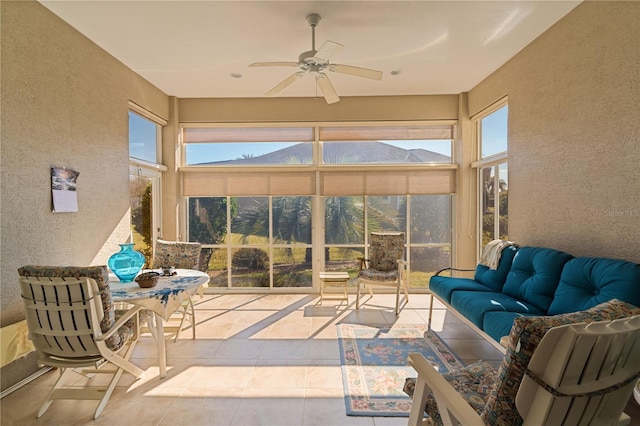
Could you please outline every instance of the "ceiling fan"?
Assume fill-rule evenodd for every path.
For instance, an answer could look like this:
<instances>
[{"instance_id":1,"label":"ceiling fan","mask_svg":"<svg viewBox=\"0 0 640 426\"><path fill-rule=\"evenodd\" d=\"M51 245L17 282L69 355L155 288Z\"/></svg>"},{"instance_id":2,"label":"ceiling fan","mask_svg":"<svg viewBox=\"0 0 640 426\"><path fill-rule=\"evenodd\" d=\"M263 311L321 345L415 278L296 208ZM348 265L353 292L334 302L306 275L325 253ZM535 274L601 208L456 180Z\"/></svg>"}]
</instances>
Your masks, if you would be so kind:
<instances>
[{"instance_id":1,"label":"ceiling fan","mask_svg":"<svg viewBox=\"0 0 640 426\"><path fill-rule=\"evenodd\" d=\"M377 80L381 80L383 73L380 71L348 65L329 63L330 58L341 49L344 45L331 41L326 41L317 51L315 47L315 29L321 18L318 14L309 14L306 19L312 29L312 50L301 53L298 58L298 62L256 62L249 65L251 67L298 67L300 70L285 79L270 90L264 95L269 96L274 96L303 76L308 73L315 77L317 84L321 91L327 103L331 104L339 101L340 99L326 72L327 71L345 74Z\"/></svg>"}]
</instances>

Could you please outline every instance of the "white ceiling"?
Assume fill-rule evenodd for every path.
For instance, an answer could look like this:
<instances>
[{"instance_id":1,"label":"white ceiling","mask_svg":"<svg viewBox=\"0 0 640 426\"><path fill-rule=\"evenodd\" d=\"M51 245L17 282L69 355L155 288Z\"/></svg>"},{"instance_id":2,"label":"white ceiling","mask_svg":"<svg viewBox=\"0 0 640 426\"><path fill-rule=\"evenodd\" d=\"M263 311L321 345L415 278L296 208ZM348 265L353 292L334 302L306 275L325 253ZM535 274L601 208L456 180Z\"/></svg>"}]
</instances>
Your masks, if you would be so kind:
<instances>
[{"instance_id":1,"label":"white ceiling","mask_svg":"<svg viewBox=\"0 0 640 426\"><path fill-rule=\"evenodd\" d=\"M48 8L119 60L169 95L185 98L200 97L263 97L264 93L294 72L296 68L249 68L248 64L258 61L297 61L298 54L311 49L311 30L304 17L311 13L318 13L323 17L316 30L316 49L327 39L345 45L330 62L382 70L385 76L379 81L332 73L330 77L340 96L452 94L468 91L503 64L577 5L579 1L210 1L86 1L40 1ZM305 76L283 91L279 96L312 97L316 95L315 82L311 76Z\"/></svg>"}]
</instances>

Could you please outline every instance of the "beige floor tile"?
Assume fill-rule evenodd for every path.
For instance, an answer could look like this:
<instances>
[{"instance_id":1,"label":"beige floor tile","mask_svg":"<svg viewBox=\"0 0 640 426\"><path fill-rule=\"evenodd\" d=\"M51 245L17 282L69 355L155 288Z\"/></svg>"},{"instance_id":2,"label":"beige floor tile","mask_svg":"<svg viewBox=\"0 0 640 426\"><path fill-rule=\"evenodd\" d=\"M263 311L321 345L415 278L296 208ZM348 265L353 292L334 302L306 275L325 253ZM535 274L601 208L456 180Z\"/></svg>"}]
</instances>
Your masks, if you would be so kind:
<instances>
[{"instance_id":1,"label":"beige floor tile","mask_svg":"<svg viewBox=\"0 0 640 426\"><path fill-rule=\"evenodd\" d=\"M309 341L306 339L270 339L265 342L259 360L282 359L306 359L309 352Z\"/></svg>"},{"instance_id":2,"label":"beige floor tile","mask_svg":"<svg viewBox=\"0 0 640 426\"><path fill-rule=\"evenodd\" d=\"M169 426L180 425L190 426L197 425L230 425L236 412L236 408L241 398L224 398L208 397L206 398L190 396L177 398L172 405L172 409L164 416L158 425L165 425Z\"/></svg>"},{"instance_id":3,"label":"beige floor tile","mask_svg":"<svg viewBox=\"0 0 640 426\"><path fill-rule=\"evenodd\" d=\"M247 384L248 390L276 388L300 388L304 389L306 381L307 366L301 366L276 365L270 366L260 365L255 367Z\"/></svg>"},{"instance_id":4,"label":"beige floor tile","mask_svg":"<svg viewBox=\"0 0 640 426\"><path fill-rule=\"evenodd\" d=\"M308 358L310 362L321 359L324 360L339 360L340 358L339 346L337 339L315 338L308 341L309 348L308 353Z\"/></svg>"},{"instance_id":5,"label":"beige floor tile","mask_svg":"<svg viewBox=\"0 0 640 426\"><path fill-rule=\"evenodd\" d=\"M265 343L265 340L239 339L230 339L222 342L210 357L215 358L223 358L227 359L231 358L250 359L257 359L259 356Z\"/></svg>"},{"instance_id":6,"label":"beige floor tile","mask_svg":"<svg viewBox=\"0 0 640 426\"><path fill-rule=\"evenodd\" d=\"M334 388L343 389L342 373L340 365L332 366L321 366L311 365L307 367L306 382L305 384L307 388Z\"/></svg>"},{"instance_id":7,"label":"beige floor tile","mask_svg":"<svg viewBox=\"0 0 640 426\"><path fill-rule=\"evenodd\" d=\"M305 399L301 396L289 397L278 397L278 393L285 395L292 390L285 390L275 389L272 397L257 397L245 396L239 403L234 417L232 423L233 425L244 426L250 425L255 426L298 426L302 424Z\"/></svg>"}]
</instances>

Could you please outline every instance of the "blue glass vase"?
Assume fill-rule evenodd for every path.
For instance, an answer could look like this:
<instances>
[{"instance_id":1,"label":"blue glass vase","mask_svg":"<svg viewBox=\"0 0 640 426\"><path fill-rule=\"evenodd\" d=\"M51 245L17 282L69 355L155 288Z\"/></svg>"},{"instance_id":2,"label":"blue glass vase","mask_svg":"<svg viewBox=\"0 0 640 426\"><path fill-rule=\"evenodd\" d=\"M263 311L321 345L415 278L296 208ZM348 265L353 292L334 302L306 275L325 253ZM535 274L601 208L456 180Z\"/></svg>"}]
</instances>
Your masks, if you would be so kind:
<instances>
[{"instance_id":1,"label":"blue glass vase","mask_svg":"<svg viewBox=\"0 0 640 426\"><path fill-rule=\"evenodd\" d=\"M145 258L143 254L133 249L134 244L130 243L120 244L120 251L112 255L108 260L108 267L118 278L122 282L132 282L145 264Z\"/></svg>"}]
</instances>

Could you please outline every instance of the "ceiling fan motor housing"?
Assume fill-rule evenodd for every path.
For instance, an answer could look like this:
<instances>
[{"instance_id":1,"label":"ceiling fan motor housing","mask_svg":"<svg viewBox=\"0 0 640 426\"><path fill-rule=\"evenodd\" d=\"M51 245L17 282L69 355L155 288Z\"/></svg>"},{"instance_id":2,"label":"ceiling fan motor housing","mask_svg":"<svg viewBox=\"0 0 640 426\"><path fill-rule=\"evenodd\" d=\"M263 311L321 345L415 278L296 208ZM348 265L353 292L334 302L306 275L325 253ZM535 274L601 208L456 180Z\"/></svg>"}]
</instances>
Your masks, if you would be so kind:
<instances>
[{"instance_id":1,"label":"ceiling fan motor housing","mask_svg":"<svg viewBox=\"0 0 640 426\"><path fill-rule=\"evenodd\" d=\"M317 25L321 19L320 15L313 13L306 16L306 19L309 25L313 27Z\"/></svg>"}]
</instances>

